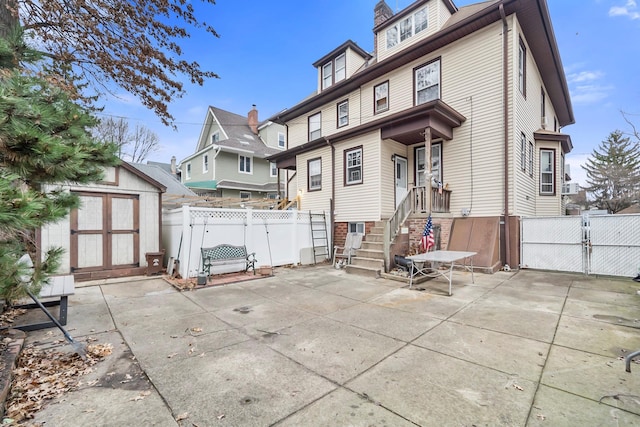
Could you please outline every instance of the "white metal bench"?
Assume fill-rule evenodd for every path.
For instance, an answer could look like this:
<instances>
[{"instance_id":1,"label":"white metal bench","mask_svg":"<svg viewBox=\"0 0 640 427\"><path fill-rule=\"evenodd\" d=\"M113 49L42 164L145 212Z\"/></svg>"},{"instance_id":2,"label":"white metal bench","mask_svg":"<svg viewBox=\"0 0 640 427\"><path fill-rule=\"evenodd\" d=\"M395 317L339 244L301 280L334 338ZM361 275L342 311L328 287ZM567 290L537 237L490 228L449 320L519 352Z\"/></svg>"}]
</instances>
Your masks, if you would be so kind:
<instances>
[{"instance_id":1,"label":"white metal bench","mask_svg":"<svg viewBox=\"0 0 640 427\"><path fill-rule=\"evenodd\" d=\"M246 246L238 246L227 244L221 244L214 247L208 248L201 248L203 271L209 276L211 273L211 268L214 266L236 264L243 263L245 266L244 271L247 272L251 268L255 276L255 264L257 260L255 258L255 252L251 253L247 253Z\"/></svg>"},{"instance_id":2,"label":"white metal bench","mask_svg":"<svg viewBox=\"0 0 640 427\"><path fill-rule=\"evenodd\" d=\"M63 276L51 276L49 284L43 286L39 294L38 299L43 300L42 305L46 307L59 305L59 309L58 320L61 325L66 325L68 312L68 296L75 294L75 284L73 275L65 275ZM34 323L26 325L17 326L14 328L26 331L30 331L48 328L57 326L51 321L44 321L46 322ZM27 303L15 306L17 308L38 308L39 306L34 303Z\"/></svg>"}]
</instances>

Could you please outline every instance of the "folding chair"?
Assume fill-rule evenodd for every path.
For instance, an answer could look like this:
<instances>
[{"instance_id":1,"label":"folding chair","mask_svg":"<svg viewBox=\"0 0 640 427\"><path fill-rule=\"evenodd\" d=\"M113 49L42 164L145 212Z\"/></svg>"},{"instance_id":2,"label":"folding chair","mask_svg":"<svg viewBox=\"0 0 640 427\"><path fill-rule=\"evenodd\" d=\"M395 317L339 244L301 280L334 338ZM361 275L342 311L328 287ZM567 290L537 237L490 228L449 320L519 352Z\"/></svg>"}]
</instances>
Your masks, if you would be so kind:
<instances>
[{"instance_id":1,"label":"folding chair","mask_svg":"<svg viewBox=\"0 0 640 427\"><path fill-rule=\"evenodd\" d=\"M355 254L357 249L361 248L363 235L364 234L352 232L347 234L344 246L334 246L333 257L333 265L336 266L337 260L342 263L351 264L351 259Z\"/></svg>"}]
</instances>

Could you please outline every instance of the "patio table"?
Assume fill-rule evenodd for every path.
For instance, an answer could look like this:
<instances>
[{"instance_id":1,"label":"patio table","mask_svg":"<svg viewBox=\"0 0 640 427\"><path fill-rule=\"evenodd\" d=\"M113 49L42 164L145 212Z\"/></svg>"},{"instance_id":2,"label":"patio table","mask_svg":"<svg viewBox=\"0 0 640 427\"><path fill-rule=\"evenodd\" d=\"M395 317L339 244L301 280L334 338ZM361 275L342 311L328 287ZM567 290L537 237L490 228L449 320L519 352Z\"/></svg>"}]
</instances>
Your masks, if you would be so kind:
<instances>
[{"instance_id":1,"label":"patio table","mask_svg":"<svg viewBox=\"0 0 640 427\"><path fill-rule=\"evenodd\" d=\"M475 283L473 272L473 257L478 252L458 251L444 251L439 250L405 257L412 261L412 268L410 268L410 284L409 289L411 289L414 277L419 276L436 277L441 276L447 279L449 283L449 296L452 296L452 273L457 261L463 261L457 266L462 266L466 271L471 271L472 277L472 283ZM429 262L450 264L448 271L441 271L437 268L432 268L431 266L425 267L425 262ZM466 261L468 259L471 265L467 265Z\"/></svg>"}]
</instances>

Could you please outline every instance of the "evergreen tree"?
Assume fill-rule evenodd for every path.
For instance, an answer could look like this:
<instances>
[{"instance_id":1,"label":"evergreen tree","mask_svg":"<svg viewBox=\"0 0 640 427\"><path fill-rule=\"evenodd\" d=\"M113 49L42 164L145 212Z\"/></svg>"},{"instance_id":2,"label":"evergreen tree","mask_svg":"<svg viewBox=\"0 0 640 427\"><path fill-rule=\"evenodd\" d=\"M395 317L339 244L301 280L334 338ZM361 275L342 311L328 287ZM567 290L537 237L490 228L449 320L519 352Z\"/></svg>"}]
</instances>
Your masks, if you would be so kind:
<instances>
[{"instance_id":1,"label":"evergreen tree","mask_svg":"<svg viewBox=\"0 0 640 427\"><path fill-rule=\"evenodd\" d=\"M44 225L55 222L67 216L70 210L79 206L79 198L64 189L64 184L96 182L102 178L103 167L117 164L116 146L93 141L89 130L97 122L88 112L69 99L68 93L60 89L60 77L51 75L46 76L27 71L30 65L38 64L41 56L25 44L22 31L18 29L6 39L0 39L0 298L9 303L26 295L19 279L28 272L33 279L28 286L33 293L37 293L49 274L56 272L63 251L59 248L38 248L34 237L37 229ZM33 269L18 261L26 252L36 262Z\"/></svg>"},{"instance_id":2,"label":"evergreen tree","mask_svg":"<svg viewBox=\"0 0 640 427\"><path fill-rule=\"evenodd\" d=\"M586 191L591 194L595 204L600 209L606 209L613 213L619 212L637 202L640 186L640 143L632 142L629 137L624 137L622 131L616 130L609 135L607 139L601 142L598 148L593 150L592 154L583 167L587 173L587 182Z\"/></svg>"}]
</instances>

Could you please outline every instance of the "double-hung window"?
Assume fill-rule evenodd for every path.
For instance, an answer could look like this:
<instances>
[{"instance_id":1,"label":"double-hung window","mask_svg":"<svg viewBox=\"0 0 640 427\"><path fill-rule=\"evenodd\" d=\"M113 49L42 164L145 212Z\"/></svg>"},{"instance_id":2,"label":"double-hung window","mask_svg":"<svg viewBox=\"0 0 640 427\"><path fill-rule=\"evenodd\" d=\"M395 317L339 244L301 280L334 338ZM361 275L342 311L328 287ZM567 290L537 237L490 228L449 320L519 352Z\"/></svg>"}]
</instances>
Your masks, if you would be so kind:
<instances>
[{"instance_id":1,"label":"double-hung window","mask_svg":"<svg viewBox=\"0 0 640 427\"><path fill-rule=\"evenodd\" d=\"M348 100L345 100L337 105L337 127L342 127L348 125L349 121Z\"/></svg>"},{"instance_id":2,"label":"double-hung window","mask_svg":"<svg viewBox=\"0 0 640 427\"><path fill-rule=\"evenodd\" d=\"M414 70L415 92L415 105L419 105L440 98L440 60L438 59L419 67Z\"/></svg>"},{"instance_id":3,"label":"double-hung window","mask_svg":"<svg viewBox=\"0 0 640 427\"><path fill-rule=\"evenodd\" d=\"M358 147L350 150L345 150L345 185L359 184L363 182L362 169L362 147Z\"/></svg>"},{"instance_id":4,"label":"double-hung window","mask_svg":"<svg viewBox=\"0 0 640 427\"><path fill-rule=\"evenodd\" d=\"M212 144L214 144L218 142L220 138L220 134L218 130L211 135L211 140Z\"/></svg>"},{"instance_id":5,"label":"double-hung window","mask_svg":"<svg viewBox=\"0 0 640 427\"><path fill-rule=\"evenodd\" d=\"M203 168L202 166L203 173L207 173L209 169L209 158L208 154L204 154L203 157Z\"/></svg>"},{"instance_id":6,"label":"double-hung window","mask_svg":"<svg viewBox=\"0 0 640 427\"><path fill-rule=\"evenodd\" d=\"M322 186L322 169L321 158L316 158L314 159L308 160L308 191L321 190Z\"/></svg>"},{"instance_id":7,"label":"double-hung window","mask_svg":"<svg viewBox=\"0 0 640 427\"><path fill-rule=\"evenodd\" d=\"M277 167L276 163L272 162L270 162L270 177L276 177L277 175Z\"/></svg>"},{"instance_id":8,"label":"double-hung window","mask_svg":"<svg viewBox=\"0 0 640 427\"><path fill-rule=\"evenodd\" d=\"M320 112L308 117L309 138L309 141L313 141L321 136L321 113Z\"/></svg>"},{"instance_id":9,"label":"double-hung window","mask_svg":"<svg viewBox=\"0 0 640 427\"><path fill-rule=\"evenodd\" d=\"M555 151L550 149L540 149L540 195L555 195Z\"/></svg>"},{"instance_id":10,"label":"double-hung window","mask_svg":"<svg viewBox=\"0 0 640 427\"><path fill-rule=\"evenodd\" d=\"M428 28L428 7L424 7L414 13L413 18L414 16L414 31L416 34Z\"/></svg>"},{"instance_id":11,"label":"double-hung window","mask_svg":"<svg viewBox=\"0 0 640 427\"><path fill-rule=\"evenodd\" d=\"M278 147L281 148L285 148L285 134L281 132L278 132Z\"/></svg>"},{"instance_id":12,"label":"double-hung window","mask_svg":"<svg viewBox=\"0 0 640 427\"><path fill-rule=\"evenodd\" d=\"M414 17L410 16L405 19L403 19L400 23L399 30L400 28L400 40L401 42L409 38L413 35L413 18Z\"/></svg>"},{"instance_id":13,"label":"double-hung window","mask_svg":"<svg viewBox=\"0 0 640 427\"><path fill-rule=\"evenodd\" d=\"M333 82L333 63L329 62L322 67L322 88L325 89L331 86Z\"/></svg>"},{"instance_id":14,"label":"double-hung window","mask_svg":"<svg viewBox=\"0 0 640 427\"><path fill-rule=\"evenodd\" d=\"M190 162L186 164L186 168L185 177L186 180L190 180L191 178L191 164Z\"/></svg>"},{"instance_id":15,"label":"double-hung window","mask_svg":"<svg viewBox=\"0 0 640 427\"><path fill-rule=\"evenodd\" d=\"M527 144L526 137L524 133L521 133L521 142L520 146L521 154L521 170L526 172L527 166Z\"/></svg>"},{"instance_id":16,"label":"double-hung window","mask_svg":"<svg viewBox=\"0 0 640 427\"><path fill-rule=\"evenodd\" d=\"M343 53L342 54L335 58L335 81L336 83L346 78L346 55L347 54Z\"/></svg>"},{"instance_id":17,"label":"double-hung window","mask_svg":"<svg viewBox=\"0 0 640 427\"><path fill-rule=\"evenodd\" d=\"M519 40L518 63L518 87L521 93L526 97L526 48L522 39Z\"/></svg>"},{"instance_id":18,"label":"double-hung window","mask_svg":"<svg viewBox=\"0 0 640 427\"><path fill-rule=\"evenodd\" d=\"M239 172L242 173L251 174L252 172L252 158L248 156L240 155L239 156Z\"/></svg>"},{"instance_id":19,"label":"double-hung window","mask_svg":"<svg viewBox=\"0 0 640 427\"><path fill-rule=\"evenodd\" d=\"M374 87L374 112L378 113L386 111L389 109L389 82L387 81Z\"/></svg>"}]
</instances>

